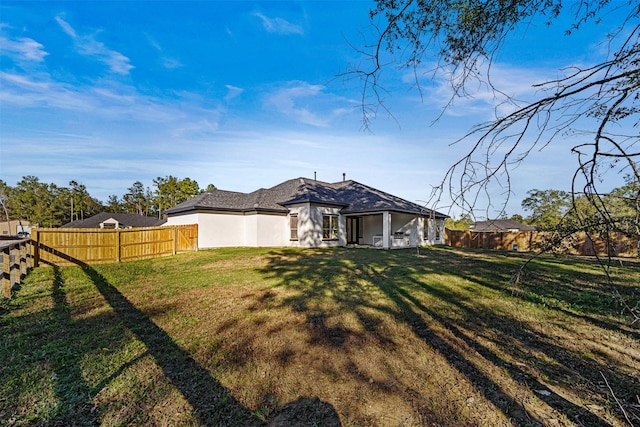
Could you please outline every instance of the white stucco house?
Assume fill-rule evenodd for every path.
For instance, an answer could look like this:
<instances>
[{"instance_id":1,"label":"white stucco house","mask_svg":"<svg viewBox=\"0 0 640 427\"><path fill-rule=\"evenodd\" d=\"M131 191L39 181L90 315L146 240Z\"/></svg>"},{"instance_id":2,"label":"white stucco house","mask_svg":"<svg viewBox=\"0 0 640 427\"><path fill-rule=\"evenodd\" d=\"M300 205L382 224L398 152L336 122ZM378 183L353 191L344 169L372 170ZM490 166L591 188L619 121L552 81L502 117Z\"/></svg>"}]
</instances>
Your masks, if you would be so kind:
<instances>
[{"instance_id":1,"label":"white stucco house","mask_svg":"<svg viewBox=\"0 0 640 427\"><path fill-rule=\"evenodd\" d=\"M166 225L198 224L198 247L202 249L221 247L318 247L362 245L384 248L402 248L433 244L444 243L444 220L448 216L352 180L330 183L304 178L295 178L267 189L262 188L250 193L242 193L215 189L198 195L165 211L167 218Z\"/></svg>"}]
</instances>

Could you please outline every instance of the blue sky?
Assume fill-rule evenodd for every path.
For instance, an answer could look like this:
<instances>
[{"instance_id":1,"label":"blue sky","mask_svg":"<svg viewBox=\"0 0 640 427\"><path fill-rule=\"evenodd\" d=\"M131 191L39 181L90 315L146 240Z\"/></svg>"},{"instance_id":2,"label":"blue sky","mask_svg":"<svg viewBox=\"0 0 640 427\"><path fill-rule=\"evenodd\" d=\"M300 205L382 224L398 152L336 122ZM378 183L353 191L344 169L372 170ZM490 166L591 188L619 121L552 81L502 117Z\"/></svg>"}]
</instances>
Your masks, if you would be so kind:
<instances>
[{"instance_id":1,"label":"blue sky","mask_svg":"<svg viewBox=\"0 0 640 427\"><path fill-rule=\"evenodd\" d=\"M450 95L443 79L429 80L424 75L422 96L410 87L411 74L392 65L383 72L383 84L391 92L385 99L394 117L381 110L371 123L370 131L363 131L360 105L363 87L358 80L335 77L350 67L366 64L357 50L371 30L368 14L372 1L99 1L48 2L2 0L0 10L0 179L13 186L26 174L66 187L71 179L84 184L91 195L105 202L110 194L122 196L135 180L151 187L154 177L170 175L194 179L203 187L211 183L222 189L247 192L301 176L332 182L342 180L342 175L418 203L429 198L431 186L438 184L450 165L467 152L468 144L449 145L476 124L491 118L498 100L480 89L473 99L457 100L434 125ZM560 68L575 64L589 64L601 58L602 38L621 21L614 14L598 25L589 25L570 37L563 36L564 27L533 22L508 41L493 67L493 79L510 93L526 100L535 93L530 84L558 76ZM535 153L511 175L512 192L506 213L521 213L520 202L531 188L569 190L569 179L576 166L567 145L557 144ZM446 200L437 207L447 213Z\"/></svg>"}]
</instances>

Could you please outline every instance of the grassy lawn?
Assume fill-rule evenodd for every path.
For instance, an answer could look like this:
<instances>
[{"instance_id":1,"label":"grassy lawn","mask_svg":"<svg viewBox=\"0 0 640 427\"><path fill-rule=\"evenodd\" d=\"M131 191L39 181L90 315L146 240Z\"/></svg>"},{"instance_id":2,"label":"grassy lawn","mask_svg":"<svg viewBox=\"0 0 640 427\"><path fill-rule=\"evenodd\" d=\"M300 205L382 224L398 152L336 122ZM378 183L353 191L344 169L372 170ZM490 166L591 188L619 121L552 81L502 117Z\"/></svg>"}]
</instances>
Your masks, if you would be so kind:
<instances>
[{"instance_id":1,"label":"grassy lawn","mask_svg":"<svg viewBox=\"0 0 640 427\"><path fill-rule=\"evenodd\" d=\"M521 254L435 248L419 250L332 249L328 250L273 249L222 249L136 262L88 267L42 267L31 271L15 298L0 305L0 425L156 425L459 426L615 426L640 425L640 329L625 316L608 286L602 269L592 260L567 257L544 257L531 264L515 288L508 281L526 258ZM622 296L635 306L640 296L640 264L631 259L610 270Z\"/></svg>"}]
</instances>

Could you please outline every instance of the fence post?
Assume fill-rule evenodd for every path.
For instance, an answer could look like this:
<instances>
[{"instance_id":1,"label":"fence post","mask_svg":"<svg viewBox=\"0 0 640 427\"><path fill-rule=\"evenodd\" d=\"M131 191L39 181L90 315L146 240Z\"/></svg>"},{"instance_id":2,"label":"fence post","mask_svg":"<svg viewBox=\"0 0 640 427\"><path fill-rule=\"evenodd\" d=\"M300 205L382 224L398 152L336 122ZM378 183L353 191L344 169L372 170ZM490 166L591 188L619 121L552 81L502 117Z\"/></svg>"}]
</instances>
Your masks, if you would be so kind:
<instances>
[{"instance_id":1,"label":"fence post","mask_svg":"<svg viewBox=\"0 0 640 427\"><path fill-rule=\"evenodd\" d=\"M121 232L120 228L115 230L116 234L116 263L119 263L121 259Z\"/></svg>"},{"instance_id":2,"label":"fence post","mask_svg":"<svg viewBox=\"0 0 640 427\"><path fill-rule=\"evenodd\" d=\"M9 296L10 298L14 286L20 284L20 266L19 262L20 252L20 245L18 244L10 247L10 275Z\"/></svg>"},{"instance_id":3,"label":"fence post","mask_svg":"<svg viewBox=\"0 0 640 427\"><path fill-rule=\"evenodd\" d=\"M8 246L2 250L2 262L3 266L2 271L2 286L3 292L5 297L10 298L11 296L10 273L10 250Z\"/></svg>"},{"instance_id":4,"label":"fence post","mask_svg":"<svg viewBox=\"0 0 640 427\"><path fill-rule=\"evenodd\" d=\"M193 249L194 251L198 251L198 239L199 227L196 223L194 226L193 241Z\"/></svg>"},{"instance_id":5,"label":"fence post","mask_svg":"<svg viewBox=\"0 0 640 427\"><path fill-rule=\"evenodd\" d=\"M25 242L21 242L19 246L20 260L20 280L24 279L26 277L27 273L27 255L26 257L27 249L27 243Z\"/></svg>"},{"instance_id":6,"label":"fence post","mask_svg":"<svg viewBox=\"0 0 640 427\"><path fill-rule=\"evenodd\" d=\"M33 240L30 239L27 244L26 247L27 266L27 270L34 267L33 262L33 254L32 252L34 247Z\"/></svg>"},{"instance_id":7,"label":"fence post","mask_svg":"<svg viewBox=\"0 0 640 427\"><path fill-rule=\"evenodd\" d=\"M176 225L173 229L173 254L172 252L173 255L177 254L178 250L178 228Z\"/></svg>"},{"instance_id":8,"label":"fence post","mask_svg":"<svg viewBox=\"0 0 640 427\"><path fill-rule=\"evenodd\" d=\"M39 266L40 256L40 234L37 228L35 231L36 236L35 236L34 257L34 268L40 267Z\"/></svg>"}]
</instances>

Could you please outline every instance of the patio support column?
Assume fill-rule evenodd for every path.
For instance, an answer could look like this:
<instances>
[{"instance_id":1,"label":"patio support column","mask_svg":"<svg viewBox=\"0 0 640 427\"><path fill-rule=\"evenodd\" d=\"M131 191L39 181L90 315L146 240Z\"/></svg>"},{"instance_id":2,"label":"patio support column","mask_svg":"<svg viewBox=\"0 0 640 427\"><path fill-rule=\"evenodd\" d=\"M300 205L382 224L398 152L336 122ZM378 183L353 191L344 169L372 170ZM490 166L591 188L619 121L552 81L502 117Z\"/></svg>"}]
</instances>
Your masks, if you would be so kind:
<instances>
[{"instance_id":1,"label":"patio support column","mask_svg":"<svg viewBox=\"0 0 640 427\"><path fill-rule=\"evenodd\" d=\"M383 214L383 248L385 249L389 249L390 247L390 241L391 219L391 215L388 211L384 211Z\"/></svg>"}]
</instances>

